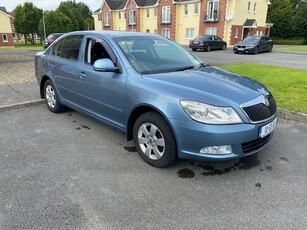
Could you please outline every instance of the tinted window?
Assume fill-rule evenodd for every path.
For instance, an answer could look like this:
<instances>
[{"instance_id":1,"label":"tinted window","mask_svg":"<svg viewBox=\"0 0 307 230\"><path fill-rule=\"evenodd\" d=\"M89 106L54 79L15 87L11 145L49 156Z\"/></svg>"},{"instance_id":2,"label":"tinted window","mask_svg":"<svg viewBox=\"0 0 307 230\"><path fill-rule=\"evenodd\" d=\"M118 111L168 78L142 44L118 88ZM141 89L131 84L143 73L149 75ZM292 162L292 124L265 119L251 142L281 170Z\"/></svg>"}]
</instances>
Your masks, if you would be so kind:
<instances>
[{"instance_id":1,"label":"tinted window","mask_svg":"<svg viewBox=\"0 0 307 230\"><path fill-rule=\"evenodd\" d=\"M67 37L61 40L54 46L52 51L52 55L59 56L63 58L73 60L77 60L79 55L80 47L82 42L83 36L81 35L77 35L73 36Z\"/></svg>"}]
</instances>

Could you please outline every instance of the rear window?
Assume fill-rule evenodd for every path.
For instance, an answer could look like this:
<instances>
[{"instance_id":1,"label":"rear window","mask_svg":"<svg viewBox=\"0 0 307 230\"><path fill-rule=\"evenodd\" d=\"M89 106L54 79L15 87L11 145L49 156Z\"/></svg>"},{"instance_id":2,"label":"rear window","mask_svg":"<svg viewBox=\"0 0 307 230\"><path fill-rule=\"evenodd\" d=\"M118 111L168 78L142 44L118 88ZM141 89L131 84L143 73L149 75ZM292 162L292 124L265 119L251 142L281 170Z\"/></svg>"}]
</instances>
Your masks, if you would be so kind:
<instances>
[{"instance_id":1,"label":"rear window","mask_svg":"<svg viewBox=\"0 0 307 230\"><path fill-rule=\"evenodd\" d=\"M73 60L77 60L79 55L80 47L82 42L83 36L81 35L73 35L75 36L70 36L65 38L61 40L53 47L52 51L52 55L58 56L63 58Z\"/></svg>"}]
</instances>

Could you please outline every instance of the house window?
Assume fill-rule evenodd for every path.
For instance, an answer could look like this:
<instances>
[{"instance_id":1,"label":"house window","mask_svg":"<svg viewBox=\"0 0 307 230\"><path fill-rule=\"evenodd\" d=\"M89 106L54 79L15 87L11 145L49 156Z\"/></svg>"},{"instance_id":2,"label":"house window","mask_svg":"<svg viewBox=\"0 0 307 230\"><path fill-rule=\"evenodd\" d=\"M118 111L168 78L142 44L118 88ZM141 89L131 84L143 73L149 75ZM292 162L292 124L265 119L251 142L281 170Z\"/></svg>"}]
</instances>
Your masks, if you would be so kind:
<instances>
[{"instance_id":1,"label":"house window","mask_svg":"<svg viewBox=\"0 0 307 230\"><path fill-rule=\"evenodd\" d=\"M104 16L104 26L110 26L109 17L109 13L105 13Z\"/></svg>"},{"instance_id":2,"label":"house window","mask_svg":"<svg viewBox=\"0 0 307 230\"><path fill-rule=\"evenodd\" d=\"M16 39L17 39L17 34L15 33L13 33L13 38Z\"/></svg>"},{"instance_id":3,"label":"house window","mask_svg":"<svg viewBox=\"0 0 307 230\"><path fill-rule=\"evenodd\" d=\"M184 5L184 15L188 15L188 5Z\"/></svg>"},{"instance_id":4,"label":"house window","mask_svg":"<svg viewBox=\"0 0 307 230\"><path fill-rule=\"evenodd\" d=\"M248 2L248 7L247 11L250 12L250 10L251 2Z\"/></svg>"},{"instance_id":5,"label":"house window","mask_svg":"<svg viewBox=\"0 0 307 230\"><path fill-rule=\"evenodd\" d=\"M239 27L236 27L235 30L235 38L238 38L239 34Z\"/></svg>"},{"instance_id":6,"label":"house window","mask_svg":"<svg viewBox=\"0 0 307 230\"><path fill-rule=\"evenodd\" d=\"M255 14L256 11L257 3L254 3L253 13L254 12Z\"/></svg>"},{"instance_id":7,"label":"house window","mask_svg":"<svg viewBox=\"0 0 307 230\"><path fill-rule=\"evenodd\" d=\"M146 9L146 17L149 18L150 16L150 10L148 9Z\"/></svg>"},{"instance_id":8,"label":"house window","mask_svg":"<svg viewBox=\"0 0 307 230\"><path fill-rule=\"evenodd\" d=\"M8 42L8 36L5 34L2 35L3 42Z\"/></svg>"},{"instance_id":9,"label":"house window","mask_svg":"<svg viewBox=\"0 0 307 230\"><path fill-rule=\"evenodd\" d=\"M135 16L136 14L135 10L130 10L129 13L129 25L136 25L136 20Z\"/></svg>"},{"instance_id":10,"label":"house window","mask_svg":"<svg viewBox=\"0 0 307 230\"><path fill-rule=\"evenodd\" d=\"M98 21L101 22L102 20L102 16L99 12L98 17Z\"/></svg>"},{"instance_id":11,"label":"house window","mask_svg":"<svg viewBox=\"0 0 307 230\"><path fill-rule=\"evenodd\" d=\"M170 38L170 29L168 28L163 28L162 31L162 35L167 38Z\"/></svg>"},{"instance_id":12,"label":"house window","mask_svg":"<svg viewBox=\"0 0 307 230\"><path fill-rule=\"evenodd\" d=\"M118 12L118 19L121 20L121 12Z\"/></svg>"},{"instance_id":13,"label":"house window","mask_svg":"<svg viewBox=\"0 0 307 230\"><path fill-rule=\"evenodd\" d=\"M14 24L11 24L11 29L15 29Z\"/></svg>"},{"instance_id":14,"label":"house window","mask_svg":"<svg viewBox=\"0 0 307 230\"><path fill-rule=\"evenodd\" d=\"M214 0L210 1L210 0L208 1L207 10L207 21L218 21L219 9L219 0Z\"/></svg>"},{"instance_id":15,"label":"house window","mask_svg":"<svg viewBox=\"0 0 307 230\"><path fill-rule=\"evenodd\" d=\"M198 14L199 10L199 5L200 4L196 3L194 5L194 14Z\"/></svg>"},{"instance_id":16,"label":"house window","mask_svg":"<svg viewBox=\"0 0 307 230\"><path fill-rule=\"evenodd\" d=\"M157 7L155 7L154 10L154 17L157 17Z\"/></svg>"},{"instance_id":17,"label":"house window","mask_svg":"<svg viewBox=\"0 0 307 230\"><path fill-rule=\"evenodd\" d=\"M207 27L205 31L205 35L216 35L217 33L217 28L215 27Z\"/></svg>"},{"instance_id":18,"label":"house window","mask_svg":"<svg viewBox=\"0 0 307 230\"><path fill-rule=\"evenodd\" d=\"M162 9L162 23L169 23L170 21L170 6L163 6Z\"/></svg>"},{"instance_id":19,"label":"house window","mask_svg":"<svg viewBox=\"0 0 307 230\"><path fill-rule=\"evenodd\" d=\"M194 28L187 28L186 31L186 39L193 39L194 37Z\"/></svg>"}]
</instances>

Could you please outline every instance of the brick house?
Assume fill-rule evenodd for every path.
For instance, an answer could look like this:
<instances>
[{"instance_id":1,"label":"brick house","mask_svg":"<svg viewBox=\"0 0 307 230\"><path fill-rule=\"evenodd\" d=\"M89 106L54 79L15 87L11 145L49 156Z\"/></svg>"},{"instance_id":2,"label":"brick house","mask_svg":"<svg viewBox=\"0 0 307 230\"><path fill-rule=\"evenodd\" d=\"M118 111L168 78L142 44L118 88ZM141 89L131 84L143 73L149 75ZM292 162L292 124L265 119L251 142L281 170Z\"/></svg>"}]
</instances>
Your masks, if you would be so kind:
<instances>
[{"instance_id":1,"label":"brick house","mask_svg":"<svg viewBox=\"0 0 307 230\"><path fill-rule=\"evenodd\" d=\"M16 37L16 35L15 30L13 34L14 27L14 23L13 25L14 19L8 12L7 12L5 7L0 7L0 47L10 47L14 46L14 37Z\"/></svg>"},{"instance_id":2,"label":"brick house","mask_svg":"<svg viewBox=\"0 0 307 230\"><path fill-rule=\"evenodd\" d=\"M227 42L229 45L233 45L248 36L253 35L264 34L269 35L272 24L267 22L266 18L269 0L128 0L124 1L114 0L105 0L102 5L100 12L104 21L102 30L123 30L156 33L176 41L183 45L188 45L190 40L199 35L217 35ZM122 18L120 14L125 14L125 26L114 26L119 24Z\"/></svg>"}]
</instances>

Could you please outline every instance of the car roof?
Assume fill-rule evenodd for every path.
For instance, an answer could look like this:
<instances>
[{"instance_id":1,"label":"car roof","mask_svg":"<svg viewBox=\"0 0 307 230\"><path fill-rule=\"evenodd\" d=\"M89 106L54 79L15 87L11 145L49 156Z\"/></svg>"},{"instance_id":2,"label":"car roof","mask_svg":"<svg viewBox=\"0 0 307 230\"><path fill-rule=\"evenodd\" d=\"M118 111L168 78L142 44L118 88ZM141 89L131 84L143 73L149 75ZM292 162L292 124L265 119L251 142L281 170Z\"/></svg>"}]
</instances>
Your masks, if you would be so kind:
<instances>
[{"instance_id":1,"label":"car roof","mask_svg":"<svg viewBox=\"0 0 307 230\"><path fill-rule=\"evenodd\" d=\"M118 37L127 37L132 36L130 37L141 36L153 37L151 36L161 37L160 35L148 33L142 32L123 31L105 31L92 30L88 31L78 31L66 33L65 36L76 35L102 35L105 37L113 38Z\"/></svg>"}]
</instances>

